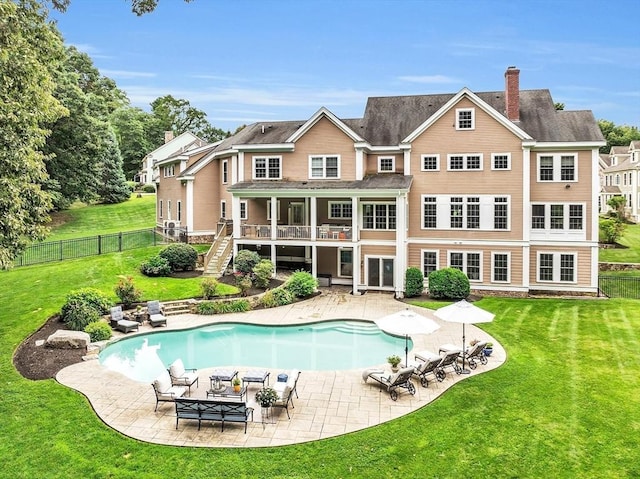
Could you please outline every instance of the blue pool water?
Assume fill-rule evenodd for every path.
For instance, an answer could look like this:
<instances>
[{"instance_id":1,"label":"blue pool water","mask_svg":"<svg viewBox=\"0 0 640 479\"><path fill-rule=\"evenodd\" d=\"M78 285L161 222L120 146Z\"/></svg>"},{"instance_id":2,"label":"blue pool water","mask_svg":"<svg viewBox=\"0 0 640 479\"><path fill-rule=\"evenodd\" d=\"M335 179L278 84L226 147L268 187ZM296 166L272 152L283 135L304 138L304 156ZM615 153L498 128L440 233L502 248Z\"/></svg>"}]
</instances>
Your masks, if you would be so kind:
<instances>
[{"instance_id":1,"label":"blue pool water","mask_svg":"<svg viewBox=\"0 0 640 479\"><path fill-rule=\"evenodd\" d=\"M317 370L342 370L366 367L384 362L386 357L392 354L402 355L405 347L405 339L386 334L373 323L358 321L340 320L290 326L265 326L234 323L223 323L186 330L157 332L134 336L113 343L102 351L99 358L102 365L137 381L150 382L177 358L182 358L186 368L204 368L220 366L236 366L246 368L259 368Z\"/></svg>"}]
</instances>

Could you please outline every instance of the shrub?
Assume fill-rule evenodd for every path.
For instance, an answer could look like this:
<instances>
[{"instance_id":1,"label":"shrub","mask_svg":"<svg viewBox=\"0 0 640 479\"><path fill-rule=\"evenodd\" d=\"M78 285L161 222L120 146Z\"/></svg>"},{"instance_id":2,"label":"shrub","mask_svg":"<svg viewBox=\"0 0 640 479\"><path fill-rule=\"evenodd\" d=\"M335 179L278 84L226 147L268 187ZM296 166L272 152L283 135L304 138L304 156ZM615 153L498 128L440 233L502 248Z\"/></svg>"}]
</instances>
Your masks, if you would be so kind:
<instances>
[{"instance_id":1,"label":"shrub","mask_svg":"<svg viewBox=\"0 0 640 479\"><path fill-rule=\"evenodd\" d=\"M205 301L201 302L196 305L196 314L207 315L230 313L245 312L250 310L251 306L248 300L244 299L238 299L240 300L226 301Z\"/></svg>"},{"instance_id":2,"label":"shrub","mask_svg":"<svg viewBox=\"0 0 640 479\"><path fill-rule=\"evenodd\" d=\"M250 276L241 274L237 274L235 278L236 285L240 290L241 296L246 296L248 291L252 286L252 280Z\"/></svg>"},{"instance_id":3,"label":"shrub","mask_svg":"<svg viewBox=\"0 0 640 479\"><path fill-rule=\"evenodd\" d=\"M280 287L266 292L262 297L259 304L265 308L269 308L291 304L295 298L292 292L282 287Z\"/></svg>"},{"instance_id":4,"label":"shrub","mask_svg":"<svg viewBox=\"0 0 640 479\"><path fill-rule=\"evenodd\" d=\"M114 290L116 294L122 303L126 308L130 307L133 303L139 301L142 295L142 292L134 286L133 279L131 276L121 276Z\"/></svg>"},{"instance_id":5,"label":"shrub","mask_svg":"<svg viewBox=\"0 0 640 479\"><path fill-rule=\"evenodd\" d=\"M235 258L234 264L235 270L240 272L244 274L249 274L253 272L253 268L261 261L261 259L258 253L254 251L243 249L238 252Z\"/></svg>"},{"instance_id":6,"label":"shrub","mask_svg":"<svg viewBox=\"0 0 640 479\"><path fill-rule=\"evenodd\" d=\"M85 332L88 333L92 342L102 341L110 339L112 335L112 330L109 324L105 322L101 321L96 321L88 324L84 329Z\"/></svg>"},{"instance_id":7,"label":"shrub","mask_svg":"<svg viewBox=\"0 0 640 479\"><path fill-rule=\"evenodd\" d=\"M168 261L164 258L158 255L157 255L142 263L141 262L140 269L141 273L147 276L153 277L162 276L169 276L171 273L171 268Z\"/></svg>"},{"instance_id":8,"label":"shrub","mask_svg":"<svg viewBox=\"0 0 640 479\"><path fill-rule=\"evenodd\" d=\"M274 267L273 263L269 260L264 259L260 261L253 269L254 277L254 281L257 287L263 288L267 288L273 275L274 271Z\"/></svg>"},{"instance_id":9,"label":"shrub","mask_svg":"<svg viewBox=\"0 0 640 479\"><path fill-rule=\"evenodd\" d=\"M445 268L430 273L428 281L429 285L429 292L432 297L438 299L464 299L470 294L470 285L469 280L463 272L455 268Z\"/></svg>"},{"instance_id":10,"label":"shrub","mask_svg":"<svg viewBox=\"0 0 640 479\"><path fill-rule=\"evenodd\" d=\"M163 249L158 255L167 260L170 266L172 271L189 270L195 270L198 254L194 247L188 244L180 243L174 243Z\"/></svg>"},{"instance_id":11,"label":"shrub","mask_svg":"<svg viewBox=\"0 0 640 479\"><path fill-rule=\"evenodd\" d=\"M601 219L599 222L599 226L600 234L602 238L605 243L613 244L617 242L624 232L626 228L626 226L623 222L616 218L614 219Z\"/></svg>"},{"instance_id":12,"label":"shrub","mask_svg":"<svg viewBox=\"0 0 640 479\"><path fill-rule=\"evenodd\" d=\"M155 193L156 191L155 186L151 184L144 184L146 185L142 186L142 191L146 193Z\"/></svg>"},{"instance_id":13,"label":"shrub","mask_svg":"<svg viewBox=\"0 0 640 479\"><path fill-rule=\"evenodd\" d=\"M103 315L109 313L109 309L112 304L108 297L100 291L94 288L83 288L71 292L66 296L67 303L81 303L87 305L96 311L99 315ZM61 320L64 320L66 304L62 308Z\"/></svg>"},{"instance_id":14,"label":"shrub","mask_svg":"<svg viewBox=\"0 0 640 479\"><path fill-rule=\"evenodd\" d=\"M293 293L295 297L302 298L310 296L317 290L318 284L317 279L313 277L310 273L301 270L295 272L288 280L284 287Z\"/></svg>"},{"instance_id":15,"label":"shrub","mask_svg":"<svg viewBox=\"0 0 640 479\"><path fill-rule=\"evenodd\" d=\"M405 297L413 297L421 295L424 289L424 277L422 273L419 268L415 267L410 267L406 269L405 278Z\"/></svg>"},{"instance_id":16,"label":"shrub","mask_svg":"<svg viewBox=\"0 0 640 479\"><path fill-rule=\"evenodd\" d=\"M204 299L210 299L216 296L216 290L218 286L219 282L214 278L206 277L201 282L201 287L202 295Z\"/></svg>"},{"instance_id":17,"label":"shrub","mask_svg":"<svg viewBox=\"0 0 640 479\"><path fill-rule=\"evenodd\" d=\"M101 316L96 309L89 304L76 299L67 302L63 307L63 311L61 318L69 329L76 331L83 331L90 323L99 321Z\"/></svg>"}]
</instances>

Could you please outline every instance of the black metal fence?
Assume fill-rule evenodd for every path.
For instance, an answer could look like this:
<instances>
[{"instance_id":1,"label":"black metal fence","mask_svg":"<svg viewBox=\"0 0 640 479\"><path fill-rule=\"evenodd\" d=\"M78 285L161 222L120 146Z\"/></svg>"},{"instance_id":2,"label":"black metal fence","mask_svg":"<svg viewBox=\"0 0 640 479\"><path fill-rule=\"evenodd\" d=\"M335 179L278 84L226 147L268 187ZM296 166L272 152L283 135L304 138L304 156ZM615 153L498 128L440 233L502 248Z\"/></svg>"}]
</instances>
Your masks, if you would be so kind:
<instances>
[{"instance_id":1,"label":"black metal fence","mask_svg":"<svg viewBox=\"0 0 640 479\"><path fill-rule=\"evenodd\" d=\"M29 246L14 262L14 266L23 266L103 254L156 245L158 240L156 231L152 229L139 230L72 239L40 243Z\"/></svg>"},{"instance_id":2,"label":"black metal fence","mask_svg":"<svg viewBox=\"0 0 640 479\"><path fill-rule=\"evenodd\" d=\"M610 275L608 276L599 276L598 281L598 295L614 298L640 299L640 277L624 276L618 276Z\"/></svg>"}]
</instances>

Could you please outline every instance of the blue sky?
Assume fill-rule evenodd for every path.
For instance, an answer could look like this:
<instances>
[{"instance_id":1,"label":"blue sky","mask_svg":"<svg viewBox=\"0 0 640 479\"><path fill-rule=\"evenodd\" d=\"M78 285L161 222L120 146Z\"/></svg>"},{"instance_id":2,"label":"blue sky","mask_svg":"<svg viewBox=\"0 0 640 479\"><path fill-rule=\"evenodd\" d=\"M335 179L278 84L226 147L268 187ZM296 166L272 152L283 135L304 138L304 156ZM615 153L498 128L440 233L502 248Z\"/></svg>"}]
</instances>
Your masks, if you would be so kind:
<instances>
[{"instance_id":1,"label":"blue sky","mask_svg":"<svg viewBox=\"0 0 640 479\"><path fill-rule=\"evenodd\" d=\"M152 100L167 94L186 100L207 113L210 124L226 130L257 121L305 120L324 105L341 119L362 117L367 97L457 92L465 86L474 91L495 91L504 89L504 72L510 64L519 67L521 89L549 89L555 101L564 103L567 110L592 110L596 118L640 127L640 36L638 25L640 2L627 0L609 2L597 1L530 0L526 1L310 0L193 0L190 4L179 0L161 0L155 12L139 17L130 12L130 0L73 0L66 14L51 12L66 42L87 53L102 74L111 78L125 91L133 104L149 111Z\"/></svg>"}]
</instances>

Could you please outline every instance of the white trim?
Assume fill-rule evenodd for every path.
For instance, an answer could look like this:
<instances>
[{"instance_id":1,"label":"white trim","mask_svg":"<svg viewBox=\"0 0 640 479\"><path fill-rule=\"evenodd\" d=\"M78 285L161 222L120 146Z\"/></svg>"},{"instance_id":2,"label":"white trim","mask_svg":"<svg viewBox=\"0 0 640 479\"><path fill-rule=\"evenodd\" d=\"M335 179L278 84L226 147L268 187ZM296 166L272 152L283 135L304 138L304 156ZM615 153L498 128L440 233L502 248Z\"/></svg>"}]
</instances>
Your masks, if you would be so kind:
<instances>
[{"instance_id":1,"label":"white trim","mask_svg":"<svg viewBox=\"0 0 640 479\"><path fill-rule=\"evenodd\" d=\"M468 278L468 261L467 254L479 254L479 279L473 279L469 278L470 283L480 283L484 282L483 280L484 274L483 270L484 252L483 250L476 250L456 249L454 250L447 250L447 267L451 267L451 254L454 253L463 254L462 259L463 263L462 266L462 270Z\"/></svg>"},{"instance_id":2,"label":"white trim","mask_svg":"<svg viewBox=\"0 0 640 479\"><path fill-rule=\"evenodd\" d=\"M507 171L511 170L511 154L510 152L507 152L503 153L491 153L491 170L494 171ZM506 156L507 163L507 167L505 168L496 168L495 165L495 158L498 156Z\"/></svg>"},{"instance_id":3,"label":"white trim","mask_svg":"<svg viewBox=\"0 0 640 479\"><path fill-rule=\"evenodd\" d=\"M339 180L341 177L341 155L337 154L310 154L308 157L308 179L313 180L321 180L325 179L332 180ZM334 157L337 161L337 176L327 176L327 160L331 158L332 160ZM322 159L322 176L313 176L313 167L312 163L314 159Z\"/></svg>"},{"instance_id":4,"label":"white trim","mask_svg":"<svg viewBox=\"0 0 640 479\"><path fill-rule=\"evenodd\" d=\"M271 204L271 199L267 199L267 221L271 221L271 209L272 211ZM279 198L276 203L277 215L276 221L280 221L281 212L281 206Z\"/></svg>"},{"instance_id":5,"label":"white trim","mask_svg":"<svg viewBox=\"0 0 640 479\"><path fill-rule=\"evenodd\" d=\"M440 268L440 253L439 249L428 249L420 249L420 269L426 281L428 279L428 275L425 273L424 264L424 253L435 253L435 272Z\"/></svg>"},{"instance_id":6,"label":"white trim","mask_svg":"<svg viewBox=\"0 0 640 479\"><path fill-rule=\"evenodd\" d=\"M368 264L370 259L378 259L380 264L383 259L389 260L389 259L393 261L394 275L393 273L394 283L395 281L396 260L395 256L373 254L364 255L363 261L364 261L364 278L363 284L368 288L378 290L382 290L393 291L396 286L395 284L391 286L372 286L368 284L369 275ZM383 268L380 268L380 283L383 279Z\"/></svg>"},{"instance_id":7,"label":"white trim","mask_svg":"<svg viewBox=\"0 0 640 479\"><path fill-rule=\"evenodd\" d=\"M226 200L221 200L220 203L220 218L222 218L226 219L227 217L227 212L228 214L227 207L226 209L227 204Z\"/></svg>"},{"instance_id":8,"label":"white trim","mask_svg":"<svg viewBox=\"0 0 640 479\"><path fill-rule=\"evenodd\" d=\"M357 134L325 107L322 107L293 134L286 140L286 143L294 143L310 130L320 119L324 117L328 119L354 142L366 142L363 138Z\"/></svg>"},{"instance_id":9,"label":"white trim","mask_svg":"<svg viewBox=\"0 0 640 479\"><path fill-rule=\"evenodd\" d=\"M282 179L283 169L283 161L282 156L274 155L257 155L252 157L252 180L257 181L278 180ZM269 165L267 161L271 159L279 159L279 176L275 177L269 177ZM265 177L256 178L256 159L265 160Z\"/></svg>"},{"instance_id":10,"label":"white trim","mask_svg":"<svg viewBox=\"0 0 640 479\"><path fill-rule=\"evenodd\" d=\"M225 159L221 161L221 183L224 184L228 184L229 182L229 159Z\"/></svg>"},{"instance_id":11,"label":"white trim","mask_svg":"<svg viewBox=\"0 0 640 479\"><path fill-rule=\"evenodd\" d=\"M578 162L579 157L577 152L561 152L559 153L546 152L542 153L537 153L536 158L536 183L577 183L579 180L579 171L578 167L579 161ZM574 179L566 180L561 179L561 160L563 156L573 156L574 164L573 169ZM542 180L541 177L540 163L541 157L552 157L553 173L553 180Z\"/></svg>"},{"instance_id":12,"label":"white trim","mask_svg":"<svg viewBox=\"0 0 640 479\"><path fill-rule=\"evenodd\" d=\"M446 171L456 172L463 171L484 171L483 165L484 155L481 153L452 153L447 155L447 164ZM463 168L455 169L451 168L451 157L462 157L463 164ZM469 168L468 165L470 157L479 157L479 168Z\"/></svg>"},{"instance_id":13,"label":"white trim","mask_svg":"<svg viewBox=\"0 0 640 479\"><path fill-rule=\"evenodd\" d=\"M348 200L343 201L328 201L327 206L327 217L330 219L352 219L354 215L353 214L353 202ZM341 216L332 216L332 205L341 205L340 208L341 212ZM352 209L350 216L344 216L344 205L349 205Z\"/></svg>"},{"instance_id":14,"label":"white trim","mask_svg":"<svg viewBox=\"0 0 640 479\"><path fill-rule=\"evenodd\" d=\"M466 108L455 108L455 129L458 131L471 131L475 130L475 108L464 107ZM471 126L467 128L462 128L460 125L461 121L460 116L463 113L467 113L467 112L471 113L470 118L463 121L470 121Z\"/></svg>"},{"instance_id":15,"label":"white trim","mask_svg":"<svg viewBox=\"0 0 640 479\"><path fill-rule=\"evenodd\" d=\"M247 220L249 216L248 211L248 201L246 200L240 200L239 203L239 219L242 220ZM244 216L242 213L242 207L243 203L245 205L244 208Z\"/></svg>"},{"instance_id":16,"label":"white trim","mask_svg":"<svg viewBox=\"0 0 640 479\"><path fill-rule=\"evenodd\" d=\"M342 278L353 278L353 272L359 262L355 259L354 255L354 251L353 247L347 247L341 246L337 248L338 255L337 253L337 277ZM352 275L347 275L342 274L341 267L341 258L340 256L342 251L351 251L352 257L352 261L351 265L352 269Z\"/></svg>"},{"instance_id":17,"label":"white trim","mask_svg":"<svg viewBox=\"0 0 640 479\"><path fill-rule=\"evenodd\" d=\"M577 252L542 251L536 251L536 282L542 284L552 284L556 283L563 284L577 284L578 272L578 256ZM552 272L553 280L540 280L540 257L542 254L553 255L553 268ZM564 281L560 279L561 267L561 256L564 255L573 256L574 259L573 264L573 281Z\"/></svg>"}]
</instances>

